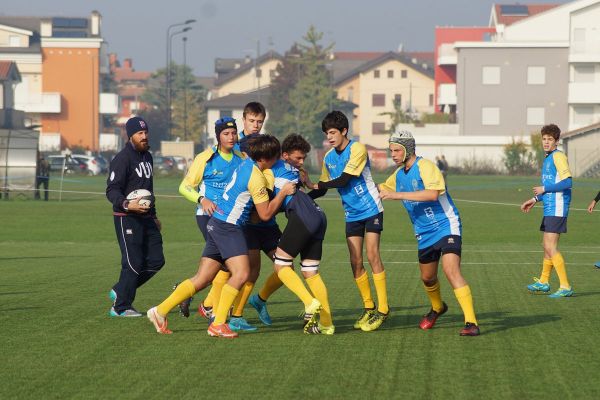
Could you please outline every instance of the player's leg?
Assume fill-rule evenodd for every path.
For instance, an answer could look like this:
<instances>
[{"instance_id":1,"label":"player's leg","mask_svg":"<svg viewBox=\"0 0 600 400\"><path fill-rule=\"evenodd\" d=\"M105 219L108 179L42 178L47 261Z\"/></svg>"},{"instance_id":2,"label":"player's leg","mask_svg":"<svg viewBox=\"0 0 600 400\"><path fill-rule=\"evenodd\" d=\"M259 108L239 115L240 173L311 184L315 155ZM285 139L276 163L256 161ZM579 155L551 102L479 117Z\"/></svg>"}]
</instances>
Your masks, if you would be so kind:
<instances>
[{"instance_id":1,"label":"player's leg","mask_svg":"<svg viewBox=\"0 0 600 400\"><path fill-rule=\"evenodd\" d=\"M252 295L248 301L253 308L255 308L262 323L266 325L271 325L272 321L267 308L267 301L271 295L283 285L276 272L272 271L257 294ZM267 254L267 258L272 260L276 251L274 249Z\"/></svg>"},{"instance_id":2,"label":"player's leg","mask_svg":"<svg viewBox=\"0 0 600 400\"><path fill-rule=\"evenodd\" d=\"M361 325L369 319L375 312L375 304L372 297L370 284L368 274L364 267L363 258L364 226L363 221L357 222L346 222L346 238L349 251L350 262L354 278L361 297L363 302L364 307L363 311L354 324L354 329L361 329Z\"/></svg>"},{"instance_id":3,"label":"player's leg","mask_svg":"<svg viewBox=\"0 0 600 400\"><path fill-rule=\"evenodd\" d=\"M243 317L243 310L254 287L255 283L259 276L261 260L260 255L260 249L250 249L249 247L248 253L250 273L247 281L241 288L234 302L230 320L229 323L229 327L234 331L255 331L258 329L247 322Z\"/></svg>"},{"instance_id":4,"label":"player's leg","mask_svg":"<svg viewBox=\"0 0 600 400\"><path fill-rule=\"evenodd\" d=\"M308 243L301 252L301 270L307 284L313 294L322 305L319 323L307 328L308 333L319 333L329 335L333 335L335 331L332 319L331 308L329 302L327 289L319 271L322 255L322 249L323 239L314 239Z\"/></svg>"},{"instance_id":5,"label":"player's leg","mask_svg":"<svg viewBox=\"0 0 600 400\"><path fill-rule=\"evenodd\" d=\"M438 250L437 254L429 248L429 251L423 253L419 252L419 265L421 278L423 286L431 304L431 307L427 314L424 315L419 325L421 329L425 330L433 328L438 318L448 310L446 303L443 302L441 296L440 284L437 276L439 260L441 254Z\"/></svg>"},{"instance_id":6,"label":"player's leg","mask_svg":"<svg viewBox=\"0 0 600 400\"><path fill-rule=\"evenodd\" d=\"M143 268L139 273L137 286L138 288L144 284L163 268L165 261L163 250L163 243L162 236L155 221L149 218L143 220L144 230L144 239L143 248L145 260Z\"/></svg>"},{"instance_id":7,"label":"player's leg","mask_svg":"<svg viewBox=\"0 0 600 400\"><path fill-rule=\"evenodd\" d=\"M558 249L558 245L560 237L560 232L566 232L566 218L555 217L556 226L553 230L558 232L544 232L543 237L543 243L545 256L551 259L554 268L559 278L560 287L556 292L548 297L554 298L569 297L573 295L573 291L567 276L565 261ZM564 222L564 229L559 225Z\"/></svg>"}]
</instances>

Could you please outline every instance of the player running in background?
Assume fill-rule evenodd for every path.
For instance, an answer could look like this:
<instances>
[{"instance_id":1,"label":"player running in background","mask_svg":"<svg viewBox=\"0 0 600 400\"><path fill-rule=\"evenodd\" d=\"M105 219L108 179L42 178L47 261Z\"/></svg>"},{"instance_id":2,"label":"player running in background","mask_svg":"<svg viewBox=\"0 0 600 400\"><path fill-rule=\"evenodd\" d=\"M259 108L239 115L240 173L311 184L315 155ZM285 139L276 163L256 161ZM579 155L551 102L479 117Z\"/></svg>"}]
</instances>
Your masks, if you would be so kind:
<instances>
[{"instance_id":1,"label":"player running in background","mask_svg":"<svg viewBox=\"0 0 600 400\"><path fill-rule=\"evenodd\" d=\"M368 331L377 330L389 315L386 282L386 276L379 250L381 233L383 229L383 208L377 188L371 175L369 158L365 146L347 137L349 126L347 117L341 111L331 111L322 122L322 129L332 149L325 155L319 183L311 183L307 176L306 184L314 190L309 194L313 199L324 195L328 189L336 188L340 195L345 212L347 245L349 249L351 265L354 277L364 304L364 310L355 323L353 328ZM378 303L377 310L373 300L368 275L363 264L363 243L365 244L368 260L372 270Z\"/></svg>"},{"instance_id":2,"label":"player running in background","mask_svg":"<svg viewBox=\"0 0 600 400\"><path fill-rule=\"evenodd\" d=\"M250 143L249 154L254 158L244 160L235 171L207 225L208 240L204 249L197 274L191 278L182 282L169 297L159 305L150 309L146 314L159 333L167 334L172 333L167 326L167 316L170 310L183 301L209 285L224 263L232 275L222 289L218 306L214 314L214 320L208 327L208 335L230 338L237 337L237 333L233 332L226 323L227 314L239 292L249 276L250 266L247 247L242 228L248 220L253 205L260 219L268 220L278 212L285 197L295 191L295 185L291 183L285 185L277 196L270 202L267 190L267 183L262 171L271 167L280 156L280 144L274 136L262 135Z\"/></svg>"},{"instance_id":3,"label":"player running in background","mask_svg":"<svg viewBox=\"0 0 600 400\"><path fill-rule=\"evenodd\" d=\"M587 209L589 213L592 213L598 201L600 201L600 193L599 191L595 198L590 203ZM600 261L599 261L594 264L595 267L600 269Z\"/></svg>"},{"instance_id":4,"label":"player running in background","mask_svg":"<svg viewBox=\"0 0 600 400\"><path fill-rule=\"evenodd\" d=\"M313 295L322 306L319 324L313 313L309 311L305 314L304 333L333 335L335 331L332 319L327 290L319 272L319 267L322 256L322 246L327 225L326 216L320 207L303 191L298 190L295 194L287 196L282 206L288 221L275 252L274 261L274 269L276 274L285 285L300 298L306 307L310 307L313 302ZM288 182L298 183L302 167L307 154L311 148L310 144L301 136L296 134L286 136L282 144L282 158L274 164L271 170L275 179L275 195ZM273 292L269 286L269 279L257 295L253 295L250 301L260 314L268 314L266 307L266 301ZM310 290L308 291L293 270L293 259L300 254L301 260L301 272Z\"/></svg>"},{"instance_id":5,"label":"player running in background","mask_svg":"<svg viewBox=\"0 0 600 400\"><path fill-rule=\"evenodd\" d=\"M470 288L462 275L460 267L462 241L461 237L462 231L460 216L446 188L444 179L440 170L433 162L415 155L415 140L408 130L391 134L389 141L389 146L393 160L399 167L383 184L379 185L381 199L401 200L410 217L418 243L418 254L420 271L425 290L431 302L431 309L420 322L420 328L425 330L433 327L438 317L445 313L448 308L441 298L440 284L437 277L440 258L442 261L442 268L453 289L464 315L465 325L460 332L460 336L477 336L480 332L474 312L472 297Z\"/></svg>"},{"instance_id":6,"label":"player running in background","mask_svg":"<svg viewBox=\"0 0 600 400\"><path fill-rule=\"evenodd\" d=\"M179 187L179 192L187 199L197 205L196 216L196 221L204 239L207 240L207 223L216 209L218 200L221 196L234 171L243 160L244 156L238 151L233 149L237 141L237 126L234 118L228 117L218 119L215 123L215 132L217 145L207 149L196 156L187 173ZM220 271L216 278L224 282L215 289L211 288L211 293L215 294L214 298L219 298L222 287L228 280L230 274L226 271ZM189 317L189 306L191 298L183 301L180 305L181 312L185 317Z\"/></svg>"},{"instance_id":7,"label":"player running in background","mask_svg":"<svg viewBox=\"0 0 600 400\"><path fill-rule=\"evenodd\" d=\"M571 198L572 177L566 155L557 149L558 142L561 132L559 127L552 123L541 128L542 146L546 154L542 167L542 186L533 187L534 197L524 202L521 206L521 210L527 214L538 201L543 201L544 205L543 217L540 229L543 233L544 256L540 278L534 278L535 282L526 287L533 293L550 293L549 278L553 267L556 271L560 282L560 288L548 297L554 298L569 297L573 295L573 290L567 278L565 262L561 254L558 250L559 234L567 232L567 220Z\"/></svg>"}]
</instances>

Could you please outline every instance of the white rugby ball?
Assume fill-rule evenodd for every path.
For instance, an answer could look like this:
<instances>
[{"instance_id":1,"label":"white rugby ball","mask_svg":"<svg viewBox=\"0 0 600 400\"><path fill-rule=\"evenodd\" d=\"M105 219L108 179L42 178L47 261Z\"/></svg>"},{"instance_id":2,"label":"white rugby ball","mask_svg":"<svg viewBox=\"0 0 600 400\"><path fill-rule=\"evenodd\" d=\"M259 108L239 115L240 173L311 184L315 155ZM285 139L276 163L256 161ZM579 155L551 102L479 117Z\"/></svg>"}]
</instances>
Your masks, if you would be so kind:
<instances>
[{"instance_id":1,"label":"white rugby ball","mask_svg":"<svg viewBox=\"0 0 600 400\"><path fill-rule=\"evenodd\" d=\"M145 189L138 189L131 192L127 195L127 200L132 200L139 199L139 204L143 206L148 206L148 207L152 206L153 202L154 202L154 198L153 194L149 191Z\"/></svg>"}]
</instances>

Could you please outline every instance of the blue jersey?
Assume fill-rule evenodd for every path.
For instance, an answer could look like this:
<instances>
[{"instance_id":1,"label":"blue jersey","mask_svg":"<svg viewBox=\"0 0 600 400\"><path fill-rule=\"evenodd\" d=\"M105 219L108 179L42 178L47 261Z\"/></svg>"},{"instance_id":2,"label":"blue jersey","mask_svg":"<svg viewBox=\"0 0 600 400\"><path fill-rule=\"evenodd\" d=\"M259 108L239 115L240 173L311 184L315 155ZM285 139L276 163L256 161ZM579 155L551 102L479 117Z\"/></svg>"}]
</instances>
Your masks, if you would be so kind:
<instances>
[{"instance_id":1,"label":"blue jersey","mask_svg":"<svg viewBox=\"0 0 600 400\"><path fill-rule=\"evenodd\" d=\"M363 220L383 212L383 208L376 185L373 180L370 169L370 163L366 147L360 143L351 140L344 150L339 152L334 148L327 152L324 158L322 172L320 181L325 182L339 178L345 172L353 176L345 187L337 189L341 197L345 213L346 222L358 221Z\"/></svg>"},{"instance_id":2,"label":"blue jersey","mask_svg":"<svg viewBox=\"0 0 600 400\"><path fill-rule=\"evenodd\" d=\"M418 242L418 248L423 249L433 245L446 236L453 235L461 236L462 230L461 221L458 211L445 187L444 179L438 167L431 161L418 157L415 162L407 172L402 166L393 173L381 186L383 190L399 192L414 192L429 189L439 191L438 199L434 201L422 202L403 200L403 204L414 226L414 232Z\"/></svg>"},{"instance_id":3,"label":"blue jersey","mask_svg":"<svg viewBox=\"0 0 600 400\"><path fill-rule=\"evenodd\" d=\"M547 154L543 164L541 181L543 186L557 183L572 176L569 167L566 155L557 149ZM571 200L571 188L565 190L556 192L548 192L543 194L542 199L544 203L544 216L548 216L567 217Z\"/></svg>"},{"instance_id":4,"label":"blue jersey","mask_svg":"<svg viewBox=\"0 0 600 400\"><path fill-rule=\"evenodd\" d=\"M190 201L197 203L199 197L203 196L217 204L226 186L229 182L234 171L241 163L244 157L242 154L234 150L229 157L218 152L215 145L199 154L195 158L181 184L179 188L180 193ZM206 215L199 204L196 213L199 215Z\"/></svg>"},{"instance_id":5,"label":"blue jersey","mask_svg":"<svg viewBox=\"0 0 600 400\"><path fill-rule=\"evenodd\" d=\"M253 160L245 159L234 172L221 197L218 201L216 210L212 217L222 221L241 226L246 224L249 219L251 210L254 205L269 201L268 191L267 190L268 184L264 175Z\"/></svg>"}]
</instances>

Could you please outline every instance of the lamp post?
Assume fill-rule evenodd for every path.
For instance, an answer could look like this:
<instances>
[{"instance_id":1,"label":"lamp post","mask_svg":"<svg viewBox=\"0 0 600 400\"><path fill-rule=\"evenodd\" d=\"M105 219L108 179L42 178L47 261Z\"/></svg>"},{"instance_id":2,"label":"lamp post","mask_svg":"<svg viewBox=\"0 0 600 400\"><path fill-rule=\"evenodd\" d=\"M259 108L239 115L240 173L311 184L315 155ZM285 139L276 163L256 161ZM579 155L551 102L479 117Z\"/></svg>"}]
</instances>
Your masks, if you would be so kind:
<instances>
[{"instance_id":1,"label":"lamp post","mask_svg":"<svg viewBox=\"0 0 600 400\"><path fill-rule=\"evenodd\" d=\"M171 40L171 29L177 27L191 24L197 21L194 19L189 19L181 23L176 23L168 26L166 33L166 93L168 113L168 118L167 127L169 138L171 134L171 98L170 73Z\"/></svg>"},{"instance_id":2,"label":"lamp post","mask_svg":"<svg viewBox=\"0 0 600 400\"><path fill-rule=\"evenodd\" d=\"M168 55L169 63L169 67L167 75L168 93L168 97L167 99L168 105L169 137L171 136L172 106L172 99L173 95L172 84L172 73L171 69L172 61L172 40L174 36L185 33L192 29L191 27L186 27L181 30L171 33L169 39L169 57Z\"/></svg>"},{"instance_id":3,"label":"lamp post","mask_svg":"<svg viewBox=\"0 0 600 400\"><path fill-rule=\"evenodd\" d=\"M188 38L184 36L182 40L183 40L183 54L184 76L184 114L184 140L187 140L187 88L188 84L187 79L187 65L186 48L187 40Z\"/></svg>"}]
</instances>

